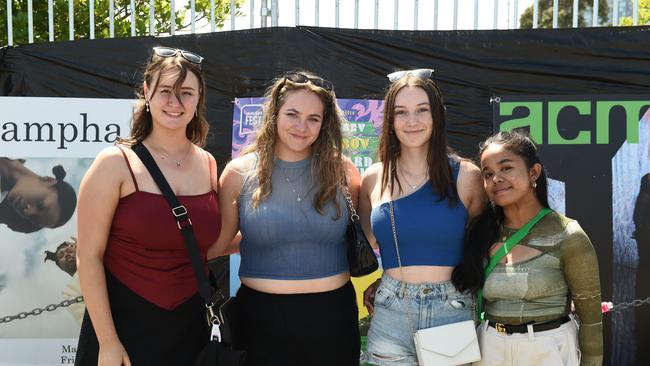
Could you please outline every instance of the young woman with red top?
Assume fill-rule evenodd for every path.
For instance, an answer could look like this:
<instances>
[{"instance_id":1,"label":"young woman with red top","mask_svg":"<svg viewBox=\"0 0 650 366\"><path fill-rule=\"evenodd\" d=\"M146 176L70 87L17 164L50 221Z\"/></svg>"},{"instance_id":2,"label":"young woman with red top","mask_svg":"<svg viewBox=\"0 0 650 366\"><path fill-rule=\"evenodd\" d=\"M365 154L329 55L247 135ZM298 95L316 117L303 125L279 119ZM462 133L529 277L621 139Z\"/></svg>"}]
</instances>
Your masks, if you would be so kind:
<instances>
[{"instance_id":1,"label":"young woman with red top","mask_svg":"<svg viewBox=\"0 0 650 366\"><path fill-rule=\"evenodd\" d=\"M168 204L154 181L131 147L136 143L143 143L151 153L179 200L187 208L204 260L208 246L216 240L220 230L220 217L217 198L217 168L214 158L200 147L205 144L208 126L204 116L206 87L201 70L202 57L187 51L156 46L144 74L144 80L135 109L130 138L102 151L98 156L82 181L79 194L77 263L81 286L87 308L82 325L75 365L189 365L209 339L209 332L202 314L203 302L199 295L188 252Z\"/></svg>"}]
</instances>

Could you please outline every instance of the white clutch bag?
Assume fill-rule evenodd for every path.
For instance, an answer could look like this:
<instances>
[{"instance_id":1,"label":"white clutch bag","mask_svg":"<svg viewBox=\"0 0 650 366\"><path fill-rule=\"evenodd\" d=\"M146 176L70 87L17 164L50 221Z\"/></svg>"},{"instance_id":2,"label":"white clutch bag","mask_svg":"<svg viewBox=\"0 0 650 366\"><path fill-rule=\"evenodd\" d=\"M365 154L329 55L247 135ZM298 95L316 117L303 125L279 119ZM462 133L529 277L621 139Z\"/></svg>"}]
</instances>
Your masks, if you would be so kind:
<instances>
[{"instance_id":1,"label":"white clutch bag","mask_svg":"<svg viewBox=\"0 0 650 366\"><path fill-rule=\"evenodd\" d=\"M454 366L479 361L481 358L475 326L472 320L465 321L419 330L414 335L415 345L420 366Z\"/></svg>"}]
</instances>

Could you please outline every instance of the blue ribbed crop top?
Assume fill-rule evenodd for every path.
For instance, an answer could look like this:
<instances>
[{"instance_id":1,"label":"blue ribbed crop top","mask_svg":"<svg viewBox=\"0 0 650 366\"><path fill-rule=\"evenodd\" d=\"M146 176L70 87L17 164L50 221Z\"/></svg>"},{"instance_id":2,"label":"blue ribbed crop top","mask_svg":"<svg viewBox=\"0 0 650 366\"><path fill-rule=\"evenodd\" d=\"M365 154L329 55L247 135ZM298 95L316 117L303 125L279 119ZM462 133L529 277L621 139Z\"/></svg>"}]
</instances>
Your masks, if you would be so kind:
<instances>
[{"instance_id":1,"label":"blue ribbed crop top","mask_svg":"<svg viewBox=\"0 0 650 366\"><path fill-rule=\"evenodd\" d=\"M287 162L276 159L272 174L272 193L255 208L252 206L251 197L258 185L255 163L245 179L239 199L239 216L242 239L240 245L241 262L239 270L239 277L293 280L321 278L341 273L349 270L346 251L345 234L348 222L348 211L346 201L341 192L337 198L342 212L337 220L335 205L331 202L324 207L325 215L318 214L313 205L313 199L318 187L314 182L311 172L311 158L296 162ZM256 162L258 158L251 156Z\"/></svg>"},{"instance_id":2,"label":"blue ribbed crop top","mask_svg":"<svg viewBox=\"0 0 650 366\"><path fill-rule=\"evenodd\" d=\"M439 200L438 194L434 192L432 184L428 181L416 191L393 201L394 215L396 223L396 230L402 266L455 266L459 264L463 255L463 246L467 216L466 208L460 200L453 206L449 207L449 199ZM380 248L383 269L397 268L398 264L390 220L389 203L385 202L371 210L371 226ZM450 159L454 184L457 179L460 163Z\"/></svg>"}]
</instances>

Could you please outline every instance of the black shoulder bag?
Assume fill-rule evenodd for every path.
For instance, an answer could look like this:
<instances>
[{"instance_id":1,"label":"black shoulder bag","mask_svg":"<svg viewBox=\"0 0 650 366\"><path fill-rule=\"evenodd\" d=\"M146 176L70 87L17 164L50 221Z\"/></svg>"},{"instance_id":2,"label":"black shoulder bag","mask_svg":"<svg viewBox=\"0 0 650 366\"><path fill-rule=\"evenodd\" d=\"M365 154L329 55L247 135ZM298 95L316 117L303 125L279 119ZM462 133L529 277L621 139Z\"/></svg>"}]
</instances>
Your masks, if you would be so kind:
<instances>
[{"instance_id":1,"label":"black shoulder bag","mask_svg":"<svg viewBox=\"0 0 650 366\"><path fill-rule=\"evenodd\" d=\"M199 292L205 303L208 326L212 329L210 342L206 345L197 357L194 366L239 366L245 363L246 351L233 349L232 322L235 318L233 304L230 298L226 298L219 288L215 290L208 281L201 258L198 245L186 207L180 203L147 148L141 143L137 143L132 148L145 166L158 186L171 208L171 212L183 237L190 256L192 266L198 285Z\"/></svg>"},{"instance_id":2,"label":"black shoulder bag","mask_svg":"<svg viewBox=\"0 0 650 366\"><path fill-rule=\"evenodd\" d=\"M367 275L378 269L378 262L373 250L367 238L364 233L359 221L359 217L354 207L348 185L344 183L343 188L345 197L349 208L350 218L346 233L346 240L348 245L347 252L350 274L354 277L359 277Z\"/></svg>"}]
</instances>

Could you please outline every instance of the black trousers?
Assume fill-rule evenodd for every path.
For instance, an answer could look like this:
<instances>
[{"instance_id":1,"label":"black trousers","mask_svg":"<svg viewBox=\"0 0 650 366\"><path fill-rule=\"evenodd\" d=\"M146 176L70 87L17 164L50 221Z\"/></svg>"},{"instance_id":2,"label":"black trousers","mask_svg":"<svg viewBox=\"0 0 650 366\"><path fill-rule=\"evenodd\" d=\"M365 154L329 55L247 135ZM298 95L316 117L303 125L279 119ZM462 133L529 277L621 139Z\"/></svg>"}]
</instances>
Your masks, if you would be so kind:
<instances>
[{"instance_id":1,"label":"black trousers","mask_svg":"<svg viewBox=\"0 0 650 366\"><path fill-rule=\"evenodd\" d=\"M196 357L209 340L209 331L204 316L204 305L200 295L196 295L172 310L163 309L147 301L129 289L107 271L106 276L109 298L113 319L118 336L134 366L169 366L192 365ZM76 366L97 366L99 347L97 337L87 311L86 310L81 328L75 363Z\"/></svg>"},{"instance_id":2,"label":"black trousers","mask_svg":"<svg viewBox=\"0 0 650 366\"><path fill-rule=\"evenodd\" d=\"M239 316L238 341L238 348L248 350L246 366L358 366L360 353L360 337L358 325L358 312L354 287L349 282L339 289L320 293L296 294L270 294L257 291L242 285L237 294L237 304Z\"/></svg>"}]
</instances>

